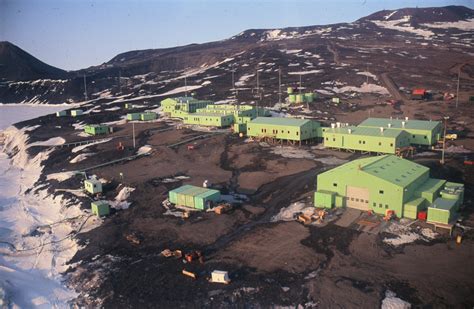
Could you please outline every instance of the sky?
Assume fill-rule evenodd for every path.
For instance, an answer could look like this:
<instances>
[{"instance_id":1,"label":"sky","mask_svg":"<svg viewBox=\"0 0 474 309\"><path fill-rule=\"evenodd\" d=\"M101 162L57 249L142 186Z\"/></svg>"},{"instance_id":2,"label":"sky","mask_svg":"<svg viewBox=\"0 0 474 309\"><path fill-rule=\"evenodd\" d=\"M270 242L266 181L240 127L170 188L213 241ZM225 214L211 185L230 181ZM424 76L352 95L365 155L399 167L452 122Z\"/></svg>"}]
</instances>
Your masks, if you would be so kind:
<instances>
[{"instance_id":1,"label":"sky","mask_svg":"<svg viewBox=\"0 0 474 309\"><path fill-rule=\"evenodd\" d=\"M133 50L168 47L226 39L246 29L279 28L294 26L321 25L343 22L351 22L380 10L408 7L424 7L454 5L463 5L474 8L474 1L468 0L314 0L155 0L0 0L0 41L9 41L49 64L67 70L74 70L104 63L120 53Z\"/></svg>"}]
</instances>

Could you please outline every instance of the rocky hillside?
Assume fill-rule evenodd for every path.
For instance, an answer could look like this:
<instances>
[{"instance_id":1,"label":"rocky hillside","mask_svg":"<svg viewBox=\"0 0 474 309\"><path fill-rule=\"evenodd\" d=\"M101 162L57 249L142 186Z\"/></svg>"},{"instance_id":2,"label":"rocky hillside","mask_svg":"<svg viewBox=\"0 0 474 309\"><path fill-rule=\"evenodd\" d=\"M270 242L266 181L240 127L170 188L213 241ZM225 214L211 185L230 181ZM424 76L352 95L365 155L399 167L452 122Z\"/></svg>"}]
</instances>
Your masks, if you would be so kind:
<instances>
[{"instance_id":1,"label":"rocky hillside","mask_svg":"<svg viewBox=\"0 0 474 309\"><path fill-rule=\"evenodd\" d=\"M39 102L58 103L83 100L84 89L82 75L87 74L87 88L89 98L123 95L156 98L184 93L184 76L187 76L187 90L195 92L198 96L215 100L228 100L236 97L240 101L250 102L258 100L267 106L278 101L278 72L281 67L283 86L298 84L301 76L302 86L323 96L343 95L349 98L358 97L362 94L376 97L389 95L398 99L409 87L420 86L439 92L453 92L453 78L461 67L462 78L472 81L474 46L474 10L459 5L439 8L412 8L378 12L350 23L292 28L247 30L228 39L204 44L195 44L173 48L132 51L120 54L101 65L70 73L73 77L44 81L51 78L48 74L40 75L41 80L5 82L0 86L0 102ZM471 82L461 87L461 91L468 91L473 87ZM256 90L257 70L259 77L259 91Z\"/></svg>"}]
</instances>

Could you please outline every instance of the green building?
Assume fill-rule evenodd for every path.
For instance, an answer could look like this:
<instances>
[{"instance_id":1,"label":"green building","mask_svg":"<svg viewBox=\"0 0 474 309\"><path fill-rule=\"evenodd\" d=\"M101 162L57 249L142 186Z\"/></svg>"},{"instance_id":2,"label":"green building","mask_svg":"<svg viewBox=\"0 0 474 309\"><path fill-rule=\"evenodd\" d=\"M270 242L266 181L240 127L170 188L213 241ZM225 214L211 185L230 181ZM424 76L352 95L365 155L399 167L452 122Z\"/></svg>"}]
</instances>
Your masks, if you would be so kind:
<instances>
[{"instance_id":1,"label":"green building","mask_svg":"<svg viewBox=\"0 0 474 309\"><path fill-rule=\"evenodd\" d=\"M102 216L106 216L110 214L110 208L109 204L105 201L93 201L91 204L91 210L92 214L93 214L100 217Z\"/></svg>"},{"instance_id":2,"label":"green building","mask_svg":"<svg viewBox=\"0 0 474 309\"><path fill-rule=\"evenodd\" d=\"M143 112L145 113L140 113L140 120L143 121L148 121L157 119L157 114L153 112Z\"/></svg>"},{"instance_id":3,"label":"green building","mask_svg":"<svg viewBox=\"0 0 474 309\"><path fill-rule=\"evenodd\" d=\"M161 105L163 112L169 116L176 118L182 118L185 114L190 113L195 113L198 109L203 108L212 103L211 101L201 100L196 99L192 97L178 97L174 98L168 98L161 101Z\"/></svg>"},{"instance_id":4,"label":"green building","mask_svg":"<svg viewBox=\"0 0 474 309\"><path fill-rule=\"evenodd\" d=\"M102 186L101 182L97 179L91 178L93 179L88 179L84 181L84 186L85 190L91 194L95 194L102 193Z\"/></svg>"},{"instance_id":5,"label":"green building","mask_svg":"<svg viewBox=\"0 0 474 309\"><path fill-rule=\"evenodd\" d=\"M233 114L227 115L200 113L194 113L183 116L183 123L185 124L205 126L220 127L226 127L231 126L234 122L234 118Z\"/></svg>"},{"instance_id":6,"label":"green building","mask_svg":"<svg viewBox=\"0 0 474 309\"><path fill-rule=\"evenodd\" d=\"M390 129L366 127L342 126L339 122L337 126L333 123L331 128L322 128L323 142L325 147L350 150L355 150L365 152L395 154L397 149L410 146L410 140L409 135L406 131Z\"/></svg>"},{"instance_id":7,"label":"green building","mask_svg":"<svg viewBox=\"0 0 474 309\"><path fill-rule=\"evenodd\" d=\"M83 111L80 109L73 109L75 110L71 110L71 116L76 117L82 115L83 115Z\"/></svg>"},{"instance_id":8,"label":"green building","mask_svg":"<svg viewBox=\"0 0 474 309\"><path fill-rule=\"evenodd\" d=\"M462 202L463 184L449 184L444 180L429 178L429 168L393 155L383 155L355 160L320 174L317 177L317 190L314 195L314 203L315 207L331 208L336 207L348 207L366 211L370 210L382 215L386 214L387 210L393 210L397 216L415 219L419 211L428 209L428 222L438 220L432 209L434 205L440 205L433 208L440 209L450 208L449 216L441 218L443 222L452 222L457 208L446 203L436 203L439 197L443 198L440 192L452 190L458 192L454 205L459 206Z\"/></svg>"},{"instance_id":9,"label":"green building","mask_svg":"<svg viewBox=\"0 0 474 309\"><path fill-rule=\"evenodd\" d=\"M299 142L307 140L315 139L321 136L321 128L319 122L306 119L285 118L279 117L258 117L247 123L247 136L252 137L276 139L276 140L299 141Z\"/></svg>"},{"instance_id":10,"label":"green building","mask_svg":"<svg viewBox=\"0 0 474 309\"><path fill-rule=\"evenodd\" d=\"M127 116L127 120L129 121L133 121L140 120L141 118L141 114L139 113L128 113Z\"/></svg>"},{"instance_id":11,"label":"green building","mask_svg":"<svg viewBox=\"0 0 474 309\"><path fill-rule=\"evenodd\" d=\"M90 135L96 136L97 135L103 135L109 133L109 127L105 125L86 125L84 128L84 132Z\"/></svg>"},{"instance_id":12,"label":"green building","mask_svg":"<svg viewBox=\"0 0 474 309\"><path fill-rule=\"evenodd\" d=\"M67 116L67 111L63 110L64 111L60 111L56 112L56 116L59 117Z\"/></svg>"},{"instance_id":13,"label":"green building","mask_svg":"<svg viewBox=\"0 0 474 309\"><path fill-rule=\"evenodd\" d=\"M397 119L375 118L368 118L357 126L360 127L366 127L379 128L381 127L396 130L403 130L409 133L410 140L410 144L415 145L430 146L436 144L441 137L443 128L441 122L437 121L411 120L407 118L403 120Z\"/></svg>"},{"instance_id":14,"label":"green building","mask_svg":"<svg viewBox=\"0 0 474 309\"><path fill-rule=\"evenodd\" d=\"M216 203L220 201L221 197L220 192L217 190L200 187L189 185L185 185L176 189L169 191L169 201L175 205L184 206L201 210L212 208Z\"/></svg>"},{"instance_id":15,"label":"green building","mask_svg":"<svg viewBox=\"0 0 474 309\"><path fill-rule=\"evenodd\" d=\"M131 103L126 103L125 105L125 109L133 109L134 107L135 106Z\"/></svg>"}]
</instances>

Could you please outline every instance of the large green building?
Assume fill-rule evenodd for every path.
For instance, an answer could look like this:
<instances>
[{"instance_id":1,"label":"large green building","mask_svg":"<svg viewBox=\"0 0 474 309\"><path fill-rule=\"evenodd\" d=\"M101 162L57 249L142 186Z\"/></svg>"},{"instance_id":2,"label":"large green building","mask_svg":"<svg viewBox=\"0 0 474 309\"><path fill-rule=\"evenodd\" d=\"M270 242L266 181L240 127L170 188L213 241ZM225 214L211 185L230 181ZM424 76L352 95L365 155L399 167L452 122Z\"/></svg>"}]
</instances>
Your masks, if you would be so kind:
<instances>
[{"instance_id":1,"label":"large green building","mask_svg":"<svg viewBox=\"0 0 474 309\"><path fill-rule=\"evenodd\" d=\"M217 190L200 187L189 185L185 185L180 187L173 190L169 191L169 201L176 205L188 207L203 210L213 207L216 203L220 201L221 197L220 192Z\"/></svg>"},{"instance_id":2,"label":"large green building","mask_svg":"<svg viewBox=\"0 0 474 309\"><path fill-rule=\"evenodd\" d=\"M458 208L462 201L464 188L462 184L449 183L444 180L429 178L429 168L393 155L383 155L355 160L318 175L317 180L317 190L314 195L314 203L315 207L331 208L336 207L345 207L354 208L366 211L370 210L383 215L389 210L393 210L397 216L415 219L420 211L428 208L428 222L440 224L448 224L454 220ZM456 203L446 202L448 196Z\"/></svg>"},{"instance_id":3,"label":"large green building","mask_svg":"<svg viewBox=\"0 0 474 309\"><path fill-rule=\"evenodd\" d=\"M213 113L192 113L183 116L183 123L186 124L205 126L222 127L226 127L231 126L234 122L234 117L232 114L224 115Z\"/></svg>"},{"instance_id":4,"label":"large green building","mask_svg":"<svg viewBox=\"0 0 474 309\"><path fill-rule=\"evenodd\" d=\"M177 118L182 118L186 114L191 113L195 113L198 109L203 108L212 103L211 101L203 100L199 100L192 97L177 97L173 98L168 98L161 101L161 106L164 113L172 117Z\"/></svg>"},{"instance_id":5,"label":"large green building","mask_svg":"<svg viewBox=\"0 0 474 309\"><path fill-rule=\"evenodd\" d=\"M436 144L442 135L442 123L438 121L413 120L406 118L403 120L397 119L375 118L368 118L357 126L360 127L383 128L409 132L410 144L415 145L430 146Z\"/></svg>"},{"instance_id":6,"label":"large green building","mask_svg":"<svg viewBox=\"0 0 474 309\"><path fill-rule=\"evenodd\" d=\"M258 117L247 123L247 136L251 137L266 138L278 140L296 141L298 142L315 139L321 136L321 128L319 122L307 119L286 118L278 117Z\"/></svg>"},{"instance_id":7,"label":"large green building","mask_svg":"<svg viewBox=\"0 0 474 309\"><path fill-rule=\"evenodd\" d=\"M339 127L334 126L330 128L322 128L323 143L325 147L359 151L380 153L395 154L397 149L410 146L409 135L406 131L382 128L362 127L347 126Z\"/></svg>"}]
</instances>

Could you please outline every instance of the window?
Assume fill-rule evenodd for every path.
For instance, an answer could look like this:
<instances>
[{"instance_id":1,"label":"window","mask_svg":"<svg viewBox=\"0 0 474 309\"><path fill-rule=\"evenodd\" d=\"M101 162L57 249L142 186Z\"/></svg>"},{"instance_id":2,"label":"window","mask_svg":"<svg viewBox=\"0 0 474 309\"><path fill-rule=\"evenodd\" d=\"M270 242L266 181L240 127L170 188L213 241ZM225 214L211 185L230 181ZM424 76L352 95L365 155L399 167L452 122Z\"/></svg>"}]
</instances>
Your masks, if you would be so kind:
<instances>
[{"instance_id":1,"label":"window","mask_svg":"<svg viewBox=\"0 0 474 309\"><path fill-rule=\"evenodd\" d=\"M326 136L326 141L328 141L329 140Z\"/></svg>"},{"instance_id":2,"label":"window","mask_svg":"<svg viewBox=\"0 0 474 309\"><path fill-rule=\"evenodd\" d=\"M379 207L382 207L382 205L383 204L379 203Z\"/></svg>"},{"instance_id":3,"label":"window","mask_svg":"<svg viewBox=\"0 0 474 309\"><path fill-rule=\"evenodd\" d=\"M333 186L336 187L337 187L337 183L333 183Z\"/></svg>"},{"instance_id":4,"label":"window","mask_svg":"<svg viewBox=\"0 0 474 309\"><path fill-rule=\"evenodd\" d=\"M357 202L359 202L359 199L357 198L354 200Z\"/></svg>"},{"instance_id":5,"label":"window","mask_svg":"<svg viewBox=\"0 0 474 309\"><path fill-rule=\"evenodd\" d=\"M337 141L335 140L337 139L333 138L333 142Z\"/></svg>"},{"instance_id":6,"label":"window","mask_svg":"<svg viewBox=\"0 0 474 309\"><path fill-rule=\"evenodd\" d=\"M388 209L388 205L386 203L385 208L386 209Z\"/></svg>"},{"instance_id":7,"label":"window","mask_svg":"<svg viewBox=\"0 0 474 309\"><path fill-rule=\"evenodd\" d=\"M366 144L365 140L364 142L363 140L363 144Z\"/></svg>"},{"instance_id":8,"label":"window","mask_svg":"<svg viewBox=\"0 0 474 309\"><path fill-rule=\"evenodd\" d=\"M354 198L351 197L350 200L353 201L354 201Z\"/></svg>"},{"instance_id":9,"label":"window","mask_svg":"<svg viewBox=\"0 0 474 309\"><path fill-rule=\"evenodd\" d=\"M427 139L427 136L424 136L424 139Z\"/></svg>"},{"instance_id":10,"label":"window","mask_svg":"<svg viewBox=\"0 0 474 309\"><path fill-rule=\"evenodd\" d=\"M374 207L376 207L376 203L374 201L373 206Z\"/></svg>"},{"instance_id":11,"label":"window","mask_svg":"<svg viewBox=\"0 0 474 309\"><path fill-rule=\"evenodd\" d=\"M377 144L380 146L383 144L380 142Z\"/></svg>"},{"instance_id":12,"label":"window","mask_svg":"<svg viewBox=\"0 0 474 309\"><path fill-rule=\"evenodd\" d=\"M383 190L379 190L379 194L384 194L384 191Z\"/></svg>"},{"instance_id":13,"label":"window","mask_svg":"<svg viewBox=\"0 0 474 309\"><path fill-rule=\"evenodd\" d=\"M357 141L360 143L358 144L361 144L361 140Z\"/></svg>"},{"instance_id":14,"label":"window","mask_svg":"<svg viewBox=\"0 0 474 309\"><path fill-rule=\"evenodd\" d=\"M412 135L413 138L415 138L415 135Z\"/></svg>"},{"instance_id":15,"label":"window","mask_svg":"<svg viewBox=\"0 0 474 309\"><path fill-rule=\"evenodd\" d=\"M296 133L297 137L299 134L298 130Z\"/></svg>"},{"instance_id":16,"label":"window","mask_svg":"<svg viewBox=\"0 0 474 309\"><path fill-rule=\"evenodd\" d=\"M391 143L390 146L393 147L393 143Z\"/></svg>"},{"instance_id":17,"label":"window","mask_svg":"<svg viewBox=\"0 0 474 309\"><path fill-rule=\"evenodd\" d=\"M368 204L370 202L367 200L365 200L365 203Z\"/></svg>"}]
</instances>

